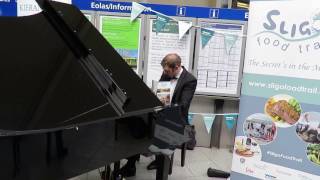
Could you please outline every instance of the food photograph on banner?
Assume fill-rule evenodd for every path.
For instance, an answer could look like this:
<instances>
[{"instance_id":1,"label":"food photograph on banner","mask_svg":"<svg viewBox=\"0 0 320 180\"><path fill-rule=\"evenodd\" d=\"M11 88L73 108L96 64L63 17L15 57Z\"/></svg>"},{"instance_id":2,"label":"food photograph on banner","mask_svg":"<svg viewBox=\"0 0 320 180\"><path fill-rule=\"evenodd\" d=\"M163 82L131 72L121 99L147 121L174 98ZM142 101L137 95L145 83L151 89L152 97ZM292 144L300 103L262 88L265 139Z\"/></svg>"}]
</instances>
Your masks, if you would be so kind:
<instances>
[{"instance_id":1,"label":"food photograph on banner","mask_svg":"<svg viewBox=\"0 0 320 180\"><path fill-rule=\"evenodd\" d=\"M295 124L299 119L301 112L301 107L298 101L294 98L288 95L283 94L279 94L269 98L267 102L266 103L265 108L264 110L266 114L272 118L272 121L276 123L278 127L289 127Z\"/></svg>"},{"instance_id":2,"label":"food photograph on banner","mask_svg":"<svg viewBox=\"0 0 320 180\"><path fill-rule=\"evenodd\" d=\"M273 141L275 139L276 133L276 126L274 122L269 117L264 114L260 114L258 113L250 116L246 119L244 125L243 123L243 128L244 134L248 137L253 139L259 144L263 145Z\"/></svg>"},{"instance_id":3,"label":"food photograph on banner","mask_svg":"<svg viewBox=\"0 0 320 180\"><path fill-rule=\"evenodd\" d=\"M301 115L299 120L297 124L296 125L296 132L299 137L304 141L308 143L316 144L320 144L320 113L318 112L306 112Z\"/></svg>"},{"instance_id":4,"label":"food photograph on banner","mask_svg":"<svg viewBox=\"0 0 320 180\"><path fill-rule=\"evenodd\" d=\"M320 103L319 97L320 93L319 84L320 80L319 71L320 42L319 33L320 1L312 0L308 3L299 0L283 1L251 1L250 4L247 39L241 92L237 136L244 136L252 139L261 147L261 160L249 160L244 157L238 158L236 151L233 157L231 179L242 180L268 179L272 177L276 179L308 179L312 180L320 179L320 145L320 115L319 111ZM249 174L245 169L252 169Z\"/></svg>"},{"instance_id":5,"label":"food photograph on banner","mask_svg":"<svg viewBox=\"0 0 320 180\"><path fill-rule=\"evenodd\" d=\"M195 64L194 73L198 80L196 93L199 94L221 96L239 97L240 95L241 77L243 65L245 45L246 23L242 21L218 20L198 19L198 24L199 28L197 37L202 37L197 39L195 55Z\"/></svg>"},{"instance_id":6,"label":"food photograph on banner","mask_svg":"<svg viewBox=\"0 0 320 180\"><path fill-rule=\"evenodd\" d=\"M253 139L249 137L243 136L238 136L235 138L235 142L234 151L236 156L248 158L253 159L261 160L261 150L259 144Z\"/></svg>"},{"instance_id":7,"label":"food photograph on banner","mask_svg":"<svg viewBox=\"0 0 320 180\"><path fill-rule=\"evenodd\" d=\"M146 34L148 34L146 42L146 47L144 69L144 80L150 88L152 84L152 80L158 81L160 79L162 72L162 68L160 64L166 54L176 52L181 58L182 64L186 69L190 71L192 67L194 35L195 29L190 26L188 30L182 35L178 33L181 28L181 23L179 24L180 21L185 21L190 23L195 24L195 19L191 18L172 17L166 16L160 14L155 16L149 16L147 19L147 30Z\"/></svg>"}]
</instances>

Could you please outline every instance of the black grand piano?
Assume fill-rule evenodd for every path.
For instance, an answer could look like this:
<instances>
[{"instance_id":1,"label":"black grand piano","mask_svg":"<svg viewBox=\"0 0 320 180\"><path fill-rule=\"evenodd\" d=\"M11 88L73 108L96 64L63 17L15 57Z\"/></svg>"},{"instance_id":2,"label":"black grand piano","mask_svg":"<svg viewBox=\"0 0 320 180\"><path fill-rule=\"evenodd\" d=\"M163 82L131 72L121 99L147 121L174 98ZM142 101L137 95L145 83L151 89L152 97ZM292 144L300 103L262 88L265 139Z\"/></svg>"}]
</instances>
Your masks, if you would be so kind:
<instances>
[{"instance_id":1,"label":"black grand piano","mask_svg":"<svg viewBox=\"0 0 320 180\"><path fill-rule=\"evenodd\" d=\"M152 124L162 106L161 102L156 98L144 83L100 34L96 29L76 7L61 3L44 0L36 0L44 11L35 15L24 17L0 17L0 147L0 180L14 179L33 180L54 180L70 178L138 153L147 152L152 139ZM166 171L157 173L157 179L167 179Z\"/></svg>"}]
</instances>

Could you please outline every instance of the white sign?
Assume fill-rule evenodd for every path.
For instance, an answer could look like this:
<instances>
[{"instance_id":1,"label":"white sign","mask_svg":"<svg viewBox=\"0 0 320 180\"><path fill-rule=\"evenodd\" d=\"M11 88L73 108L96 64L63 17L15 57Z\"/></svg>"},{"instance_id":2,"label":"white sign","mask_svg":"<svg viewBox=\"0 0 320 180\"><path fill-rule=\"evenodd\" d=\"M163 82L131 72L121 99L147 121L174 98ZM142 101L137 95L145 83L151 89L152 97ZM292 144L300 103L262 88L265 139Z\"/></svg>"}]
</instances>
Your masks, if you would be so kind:
<instances>
[{"instance_id":1,"label":"white sign","mask_svg":"<svg viewBox=\"0 0 320 180\"><path fill-rule=\"evenodd\" d=\"M17 16L27 16L31 15L36 14L42 11L42 10L37 3L36 0L17 0ZM64 3L69 4L71 4L71 0L53 0L55 1Z\"/></svg>"},{"instance_id":2,"label":"white sign","mask_svg":"<svg viewBox=\"0 0 320 180\"><path fill-rule=\"evenodd\" d=\"M239 78L241 63L242 42L243 38L241 38L244 30L244 26L240 24L212 23L210 22L202 22L200 26L210 30L215 31L212 37L204 48L199 48L198 63L196 71L198 82L197 86L196 93L201 94L211 94L218 95L227 94L235 96L238 92L239 83ZM227 33L234 34L239 36L232 47L227 51L225 43L225 35L222 33ZM223 32L221 33L215 33L217 32Z\"/></svg>"},{"instance_id":3,"label":"white sign","mask_svg":"<svg viewBox=\"0 0 320 180\"><path fill-rule=\"evenodd\" d=\"M320 82L320 0L312 0L307 1L299 0L264 0L250 2L248 33L240 102L240 111L238 121L232 167L231 180L253 180L257 179L294 180L316 180L320 179L320 90L319 86Z\"/></svg>"},{"instance_id":4,"label":"white sign","mask_svg":"<svg viewBox=\"0 0 320 180\"><path fill-rule=\"evenodd\" d=\"M318 58L314 58L315 56L319 57L320 47L319 34L320 36L320 2L316 0L311 0L307 3L304 1L295 0L293 1L273 1L253 2L250 6L250 16L248 34L247 49L256 49L253 51L247 51L244 72L247 73L264 74L305 78L310 79L320 79L319 73L320 69ZM268 57L265 57L265 52L269 52Z\"/></svg>"}]
</instances>

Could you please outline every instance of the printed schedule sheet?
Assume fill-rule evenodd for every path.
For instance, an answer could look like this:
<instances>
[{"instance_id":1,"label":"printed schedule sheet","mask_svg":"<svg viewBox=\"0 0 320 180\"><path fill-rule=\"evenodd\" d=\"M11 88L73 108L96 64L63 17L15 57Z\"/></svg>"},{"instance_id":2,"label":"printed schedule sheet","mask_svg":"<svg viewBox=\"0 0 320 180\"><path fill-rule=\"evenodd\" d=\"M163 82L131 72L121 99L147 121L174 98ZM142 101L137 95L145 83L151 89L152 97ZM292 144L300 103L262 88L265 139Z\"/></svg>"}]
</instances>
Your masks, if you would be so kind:
<instances>
[{"instance_id":1,"label":"printed schedule sheet","mask_svg":"<svg viewBox=\"0 0 320 180\"><path fill-rule=\"evenodd\" d=\"M215 32L213 36L205 47L199 47L199 52L198 61L196 69L196 73L198 81L197 90L196 90L198 94L204 93L202 94L218 95L220 94L237 95L239 83L239 74L241 66L241 56L243 36L243 25L214 23L204 23L200 26L211 30ZM225 40L224 33L234 34L238 36L236 41L230 49L225 47Z\"/></svg>"}]
</instances>

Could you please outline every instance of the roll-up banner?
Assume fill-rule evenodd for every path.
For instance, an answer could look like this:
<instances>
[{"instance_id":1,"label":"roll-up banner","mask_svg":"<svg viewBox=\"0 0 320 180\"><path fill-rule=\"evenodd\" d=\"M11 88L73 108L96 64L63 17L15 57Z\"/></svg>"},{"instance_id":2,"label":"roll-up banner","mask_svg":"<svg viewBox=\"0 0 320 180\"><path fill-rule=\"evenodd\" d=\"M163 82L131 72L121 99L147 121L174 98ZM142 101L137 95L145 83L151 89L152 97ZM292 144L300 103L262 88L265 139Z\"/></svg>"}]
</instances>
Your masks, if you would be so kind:
<instances>
[{"instance_id":1,"label":"roll-up banner","mask_svg":"<svg viewBox=\"0 0 320 180\"><path fill-rule=\"evenodd\" d=\"M237 127L237 134L235 142L231 178L233 180L268 179L289 180L320 180L320 59L320 0L305 1L301 0L251 0L250 4L248 32L242 84L242 94L240 100L240 114Z\"/></svg>"}]
</instances>

